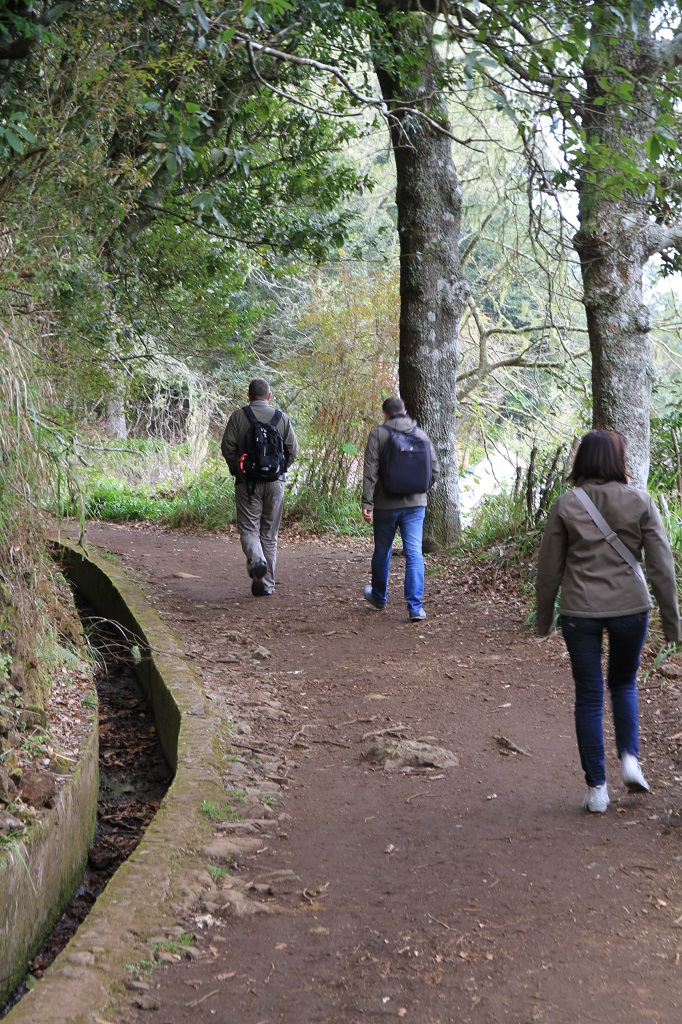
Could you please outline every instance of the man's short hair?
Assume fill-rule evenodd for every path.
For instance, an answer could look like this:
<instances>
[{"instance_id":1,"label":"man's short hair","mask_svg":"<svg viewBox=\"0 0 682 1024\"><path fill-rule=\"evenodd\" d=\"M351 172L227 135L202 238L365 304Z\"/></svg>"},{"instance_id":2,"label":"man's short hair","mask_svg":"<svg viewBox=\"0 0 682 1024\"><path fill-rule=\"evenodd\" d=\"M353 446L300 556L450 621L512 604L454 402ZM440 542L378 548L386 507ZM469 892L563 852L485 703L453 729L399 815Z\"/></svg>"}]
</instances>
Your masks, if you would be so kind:
<instances>
[{"instance_id":1,"label":"man's short hair","mask_svg":"<svg viewBox=\"0 0 682 1024\"><path fill-rule=\"evenodd\" d=\"M270 385L265 379L259 378L255 378L250 383L248 389L248 395L251 400L259 400L266 399L270 393Z\"/></svg>"},{"instance_id":2,"label":"man's short hair","mask_svg":"<svg viewBox=\"0 0 682 1024\"><path fill-rule=\"evenodd\" d=\"M402 399L396 396L386 398L382 405L382 411L390 418L406 413L405 405Z\"/></svg>"}]
</instances>

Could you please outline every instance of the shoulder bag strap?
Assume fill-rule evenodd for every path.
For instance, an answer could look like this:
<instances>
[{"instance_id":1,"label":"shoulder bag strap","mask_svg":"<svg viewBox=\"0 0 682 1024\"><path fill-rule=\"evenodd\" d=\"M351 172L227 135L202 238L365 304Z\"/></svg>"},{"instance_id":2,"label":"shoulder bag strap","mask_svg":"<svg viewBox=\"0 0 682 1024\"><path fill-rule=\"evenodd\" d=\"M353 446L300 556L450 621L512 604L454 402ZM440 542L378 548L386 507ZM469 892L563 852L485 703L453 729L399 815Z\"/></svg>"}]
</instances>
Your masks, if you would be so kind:
<instances>
[{"instance_id":1,"label":"shoulder bag strap","mask_svg":"<svg viewBox=\"0 0 682 1024\"><path fill-rule=\"evenodd\" d=\"M639 562L611 528L582 487L576 487L573 492L601 532L606 540L628 565L644 580L644 574Z\"/></svg>"}]
</instances>

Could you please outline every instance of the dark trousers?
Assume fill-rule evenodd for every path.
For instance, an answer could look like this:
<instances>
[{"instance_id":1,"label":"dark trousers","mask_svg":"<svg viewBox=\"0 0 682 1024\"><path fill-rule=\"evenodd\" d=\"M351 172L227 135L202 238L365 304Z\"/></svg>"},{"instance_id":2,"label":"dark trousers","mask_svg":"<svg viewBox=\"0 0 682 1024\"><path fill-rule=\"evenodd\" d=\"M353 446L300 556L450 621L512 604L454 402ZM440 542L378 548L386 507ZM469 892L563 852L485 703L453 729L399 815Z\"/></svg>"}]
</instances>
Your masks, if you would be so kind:
<instances>
[{"instance_id":1,"label":"dark trousers","mask_svg":"<svg viewBox=\"0 0 682 1024\"><path fill-rule=\"evenodd\" d=\"M604 632L608 638L607 684L610 692L618 757L627 752L637 757L639 747L637 686L636 677L648 625L648 612L619 617L583 618L561 615L561 629L569 653L575 686L575 723L580 759L588 786L598 786L605 782L603 726L604 684L602 668L602 643Z\"/></svg>"}]
</instances>

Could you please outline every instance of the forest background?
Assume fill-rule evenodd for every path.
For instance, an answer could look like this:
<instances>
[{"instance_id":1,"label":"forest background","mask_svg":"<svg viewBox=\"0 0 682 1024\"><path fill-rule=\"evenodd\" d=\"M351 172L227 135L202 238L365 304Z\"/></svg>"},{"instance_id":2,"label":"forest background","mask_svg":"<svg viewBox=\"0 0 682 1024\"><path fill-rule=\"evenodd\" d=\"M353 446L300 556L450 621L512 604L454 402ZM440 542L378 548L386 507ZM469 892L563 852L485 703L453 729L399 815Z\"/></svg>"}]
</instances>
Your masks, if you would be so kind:
<instances>
[{"instance_id":1,"label":"forest background","mask_svg":"<svg viewBox=\"0 0 682 1024\"><path fill-rule=\"evenodd\" d=\"M0 532L0 736L4 761L47 703L51 676L74 658L63 593L43 540L63 517L129 519L220 529L234 520L233 487L218 450L224 422L254 376L265 376L297 427L302 453L288 480L287 524L307 531L365 532L358 515L362 449L385 396L399 390L434 439L447 473L433 504L431 534L441 547L504 563L529 558L546 508L559 489L574 440L593 423L628 432L639 483L646 479L660 504L676 550L682 547L679 376L681 356L679 299L680 5L630 0L609 4L550 3L541 17L525 3L460 4L403 0L244 3L101 0L50 3L20 0L0 4L0 459ZM492 455L502 460L508 484L468 513L460 536L460 498Z\"/></svg>"}]
</instances>

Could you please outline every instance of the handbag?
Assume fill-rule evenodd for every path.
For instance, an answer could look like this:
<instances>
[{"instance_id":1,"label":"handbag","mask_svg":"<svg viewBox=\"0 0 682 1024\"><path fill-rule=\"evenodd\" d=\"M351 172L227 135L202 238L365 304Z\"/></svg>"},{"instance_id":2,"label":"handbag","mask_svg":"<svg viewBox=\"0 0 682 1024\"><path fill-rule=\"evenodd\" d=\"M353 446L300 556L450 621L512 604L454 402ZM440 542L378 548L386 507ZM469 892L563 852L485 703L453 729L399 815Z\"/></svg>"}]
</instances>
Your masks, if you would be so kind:
<instances>
[{"instance_id":1,"label":"handbag","mask_svg":"<svg viewBox=\"0 0 682 1024\"><path fill-rule=\"evenodd\" d=\"M601 532L606 540L621 557L635 572L646 583L645 577L640 563L611 528L582 487L576 487L573 492Z\"/></svg>"}]
</instances>

